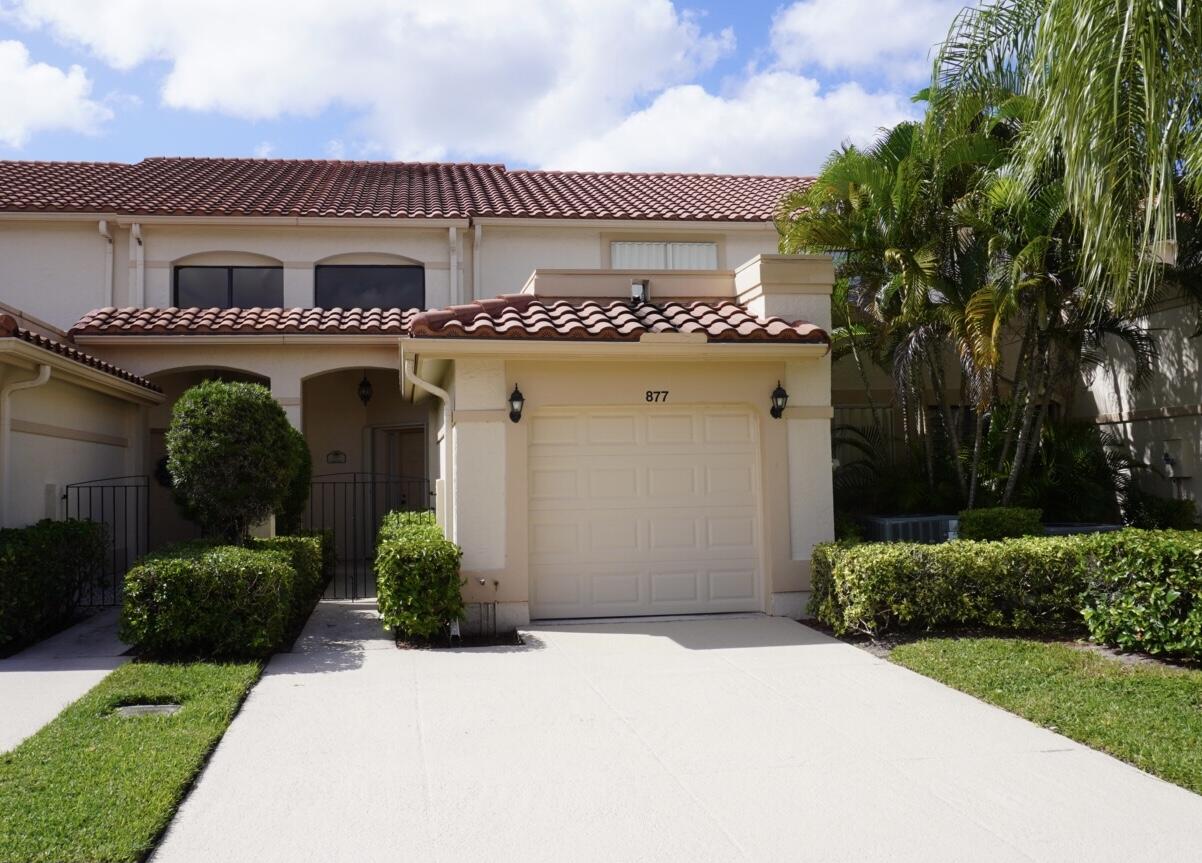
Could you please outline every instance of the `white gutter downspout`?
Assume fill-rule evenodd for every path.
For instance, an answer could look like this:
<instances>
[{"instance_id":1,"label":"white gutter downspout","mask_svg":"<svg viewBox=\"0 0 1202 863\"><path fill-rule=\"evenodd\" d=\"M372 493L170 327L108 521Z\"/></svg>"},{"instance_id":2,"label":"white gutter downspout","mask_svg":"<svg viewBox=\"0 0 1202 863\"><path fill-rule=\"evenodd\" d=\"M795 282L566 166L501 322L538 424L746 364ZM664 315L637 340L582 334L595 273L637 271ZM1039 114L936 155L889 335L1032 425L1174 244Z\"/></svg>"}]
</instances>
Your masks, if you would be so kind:
<instances>
[{"instance_id":1,"label":"white gutter downspout","mask_svg":"<svg viewBox=\"0 0 1202 863\"><path fill-rule=\"evenodd\" d=\"M39 387L47 383L51 375L51 367L47 364L39 364L38 373L34 378L9 383L0 390L0 526L8 527L8 504L10 499L11 485L11 419L10 400L11 394L17 391Z\"/></svg>"},{"instance_id":2,"label":"white gutter downspout","mask_svg":"<svg viewBox=\"0 0 1202 863\"><path fill-rule=\"evenodd\" d=\"M441 463L445 520L444 531L447 537L453 541L455 537L454 503L454 459L452 451L453 398L446 390L418 376L415 371L415 358L405 357L402 348L401 368L403 377L416 387L439 399L441 403L443 438L442 443L444 458Z\"/></svg>"},{"instance_id":3,"label":"white gutter downspout","mask_svg":"<svg viewBox=\"0 0 1202 863\"><path fill-rule=\"evenodd\" d=\"M105 241L105 261L102 300L102 304L110 307L114 305L113 288L113 238L106 219L100 219L98 225L99 233Z\"/></svg>"},{"instance_id":4,"label":"white gutter downspout","mask_svg":"<svg viewBox=\"0 0 1202 863\"><path fill-rule=\"evenodd\" d=\"M461 281L459 271L459 240L457 227L449 227L449 292L451 305L456 305L464 302L461 291Z\"/></svg>"},{"instance_id":5,"label":"white gutter downspout","mask_svg":"<svg viewBox=\"0 0 1202 863\"><path fill-rule=\"evenodd\" d=\"M483 230L483 226L479 224L474 224L473 247L473 274L472 289L473 297L468 300L483 296L481 284L481 273L482 269L481 254Z\"/></svg>"},{"instance_id":6,"label":"white gutter downspout","mask_svg":"<svg viewBox=\"0 0 1202 863\"><path fill-rule=\"evenodd\" d=\"M133 223L130 228L130 262L132 266L130 274L130 294L129 299L130 305L140 307L144 306L144 251L142 231L139 223Z\"/></svg>"}]
</instances>

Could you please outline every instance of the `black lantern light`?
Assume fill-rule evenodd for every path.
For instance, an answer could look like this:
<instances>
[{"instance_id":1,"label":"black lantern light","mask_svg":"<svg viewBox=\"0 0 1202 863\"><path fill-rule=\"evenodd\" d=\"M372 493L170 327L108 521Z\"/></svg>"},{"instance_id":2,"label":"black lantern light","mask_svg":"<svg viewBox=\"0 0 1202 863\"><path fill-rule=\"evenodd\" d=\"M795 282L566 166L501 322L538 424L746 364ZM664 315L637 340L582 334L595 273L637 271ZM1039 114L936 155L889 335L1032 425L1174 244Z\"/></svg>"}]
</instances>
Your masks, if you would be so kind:
<instances>
[{"instance_id":1,"label":"black lantern light","mask_svg":"<svg viewBox=\"0 0 1202 863\"><path fill-rule=\"evenodd\" d=\"M509 398L509 404L510 408L509 417L512 422L516 423L520 421L524 405L524 397L516 384Z\"/></svg>"},{"instance_id":2,"label":"black lantern light","mask_svg":"<svg viewBox=\"0 0 1202 863\"><path fill-rule=\"evenodd\" d=\"M772 418L780 419L787 405L789 396L787 392L778 380L777 385L771 395L772 406L770 412Z\"/></svg>"},{"instance_id":3,"label":"black lantern light","mask_svg":"<svg viewBox=\"0 0 1202 863\"><path fill-rule=\"evenodd\" d=\"M373 395L373 387L364 370L363 376L358 385L357 391L358 397L366 408Z\"/></svg>"}]
</instances>

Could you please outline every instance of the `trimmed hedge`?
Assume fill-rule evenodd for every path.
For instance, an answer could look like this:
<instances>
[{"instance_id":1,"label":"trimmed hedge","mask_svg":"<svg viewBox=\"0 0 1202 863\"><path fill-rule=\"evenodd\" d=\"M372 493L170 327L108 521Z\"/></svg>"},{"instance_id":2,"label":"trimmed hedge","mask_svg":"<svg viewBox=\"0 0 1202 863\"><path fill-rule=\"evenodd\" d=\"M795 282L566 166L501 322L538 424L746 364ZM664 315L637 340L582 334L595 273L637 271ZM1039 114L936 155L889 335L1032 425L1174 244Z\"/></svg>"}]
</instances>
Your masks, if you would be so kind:
<instances>
[{"instance_id":1,"label":"trimmed hedge","mask_svg":"<svg viewBox=\"0 0 1202 863\"><path fill-rule=\"evenodd\" d=\"M813 553L811 613L840 634L851 632L877 634L892 629L935 629L979 627L1019 630L1058 630L1080 622L1080 598L1086 585L1079 568L1079 537L1025 537L997 542L955 541L934 545L902 543L873 543L853 546L821 545Z\"/></svg>"},{"instance_id":2,"label":"trimmed hedge","mask_svg":"<svg viewBox=\"0 0 1202 863\"><path fill-rule=\"evenodd\" d=\"M292 595L292 609L289 632L300 627L311 612L313 605L320 597L326 582L323 549L326 545L321 536L279 536L270 538L257 538L252 540L251 548L281 551L287 554L295 573Z\"/></svg>"},{"instance_id":3,"label":"trimmed hedge","mask_svg":"<svg viewBox=\"0 0 1202 863\"><path fill-rule=\"evenodd\" d=\"M326 583L325 561L328 536L313 535L253 539L248 547L216 545L204 540L178 544L148 555L126 574L121 637L152 656L179 658L209 657L216 658L265 656L277 650L303 626Z\"/></svg>"},{"instance_id":4,"label":"trimmed hedge","mask_svg":"<svg viewBox=\"0 0 1202 863\"><path fill-rule=\"evenodd\" d=\"M0 529L0 653L5 653L29 643L70 622L74 616L81 593L99 576L108 548L107 535L103 525L86 521L60 521L44 520L29 527Z\"/></svg>"},{"instance_id":5,"label":"trimmed hedge","mask_svg":"<svg viewBox=\"0 0 1202 863\"><path fill-rule=\"evenodd\" d=\"M959 538L969 540L997 540L1014 537L1043 535L1045 531L1041 522L1042 511L1038 509L1015 507L994 507L966 510L959 512Z\"/></svg>"},{"instance_id":6,"label":"trimmed hedge","mask_svg":"<svg viewBox=\"0 0 1202 863\"><path fill-rule=\"evenodd\" d=\"M125 575L125 596L120 627L121 638L146 653L161 657L243 657L268 655L279 646L294 615L297 574L288 551L195 543L182 543L148 555Z\"/></svg>"},{"instance_id":7,"label":"trimmed hedge","mask_svg":"<svg viewBox=\"0 0 1202 863\"><path fill-rule=\"evenodd\" d=\"M852 546L826 543L815 548L812 560L813 590L809 611L840 634L858 632L874 635L893 629L933 629L986 628L1054 632L1084 622L1094 640L1120 648L1202 660L1202 533L1194 531L1127 531L1075 536L1027 537L991 542L960 540L937 545L875 543Z\"/></svg>"},{"instance_id":8,"label":"trimmed hedge","mask_svg":"<svg viewBox=\"0 0 1202 863\"><path fill-rule=\"evenodd\" d=\"M459 618L463 611L459 570L462 551L447 539L431 513L392 512L385 517L378 539L375 566L377 578L377 597L379 613L384 624L409 637L429 639L443 631L449 621Z\"/></svg>"},{"instance_id":9,"label":"trimmed hedge","mask_svg":"<svg viewBox=\"0 0 1202 863\"><path fill-rule=\"evenodd\" d=\"M1082 609L1093 640L1127 649L1202 660L1202 533L1194 531L1151 531L1128 530L1117 533L1099 535L1088 545L1082 563L1083 568L1094 573L1095 581Z\"/></svg>"}]
</instances>

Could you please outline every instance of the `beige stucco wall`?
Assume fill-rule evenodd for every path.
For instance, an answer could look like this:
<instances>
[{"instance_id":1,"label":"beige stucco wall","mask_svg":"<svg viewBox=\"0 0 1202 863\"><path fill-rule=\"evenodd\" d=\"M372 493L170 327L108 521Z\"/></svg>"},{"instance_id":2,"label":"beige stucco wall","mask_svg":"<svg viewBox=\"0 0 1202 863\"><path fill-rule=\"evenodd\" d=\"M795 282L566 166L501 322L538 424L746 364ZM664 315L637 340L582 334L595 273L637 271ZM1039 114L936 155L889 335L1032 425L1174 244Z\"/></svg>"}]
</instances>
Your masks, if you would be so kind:
<instances>
[{"instance_id":1,"label":"beige stucco wall","mask_svg":"<svg viewBox=\"0 0 1202 863\"><path fill-rule=\"evenodd\" d=\"M46 517L60 517L66 513L61 498L68 484L140 473L142 408L134 404L52 376L44 386L11 393L10 404L12 426L4 518L6 526L22 526ZM0 386L33 377L28 369L0 366Z\"/></svg>"},{"instance_id":2,"label":"beige stucco wall","mask_svg":"<svg viewBox=\"0 0 1202 863\"><path fill-rule=\"evenodd\" d=\"M479 231L465 222L456 226L453 244L449 223L412 221L306 222L291 224L229 220L107 218L107 229L112 239L109 278L104 277L107 241L100 235L97 218L0 218L0 299L65 329L90 309L111 305L170 306L173 266L181 262L223 264L279 262L284 268L284 305L302 307L313 305L314 266L323 262L352 263L415 262L425 266L427 307L442 307L461 300L518 292L536 268L600 268L609 266L609 243L615 240L703 240L717 243L719 269L732 269L756 254L776 252L778 238L772 225L653 222L642 223L564 220L480 220ZM131 235L136 223L143 239L140 246Z\"/></svg>"},{"instance_id":3,"label":"beige stucco wall","mask_svg":"<svg viewBox=\"0 0 1202 863\"><path fill-rule=\"evenodd\" d=\"M1195 305L1178 297L1163 304L1141 322L1152 331L1160 354L1153 381L1140 390L1133 390L1133 367L1129 350L1116 340L1108 338L1105 360L1079 392L1075 409L1078 416L1092 418L1129 445L1135 458L1153 469L1138 473L1139 484L1149 491L1165 496L1181 495L1202 500L1202 339L1192 337L1200 322ZM1166 450L1178 465L1170 468L1163 463Z\"/></svg>"},{"instance_id":4,"label":"beige stucco wall","mask_svg":"<svg viewBox=\"0 0 1202 863\"><path fill-rule=\"evenodd\" d=\"M97 221L0 221L0 300L59 327L67 327L74 323L84 311L107 305L104 274L106 240L98 233Z\"/></svg>"},{"instance_id":5,"label":"beige stucco wall","mask_svg":"<svg viewBox=\"0 0 1202 863\"><path fill-rule=\"evenodd\" d=\"M452 435L467 445L457 449L455 507L458 513L456 539L464 548L465 597L470 601L526 602L529 596L527 475L528 417L548 408L619 406L654 412L644 396L648 389L669 390L670 406L735 406L749 410L759 426L765 611L773 593L809 590L809 560L812 544L832 537L830 482L827 360L816 358L790 361L741 362L472 360L466 376L462 359L452 386L457 418ZM789 380L792 414L777 421L769 416L770 396L778 381ZM526 398L524 419L515 425L506 417L505 398L516 382ZM492 536L501 531L503 554Z\"/></svg>"}]
</instances>

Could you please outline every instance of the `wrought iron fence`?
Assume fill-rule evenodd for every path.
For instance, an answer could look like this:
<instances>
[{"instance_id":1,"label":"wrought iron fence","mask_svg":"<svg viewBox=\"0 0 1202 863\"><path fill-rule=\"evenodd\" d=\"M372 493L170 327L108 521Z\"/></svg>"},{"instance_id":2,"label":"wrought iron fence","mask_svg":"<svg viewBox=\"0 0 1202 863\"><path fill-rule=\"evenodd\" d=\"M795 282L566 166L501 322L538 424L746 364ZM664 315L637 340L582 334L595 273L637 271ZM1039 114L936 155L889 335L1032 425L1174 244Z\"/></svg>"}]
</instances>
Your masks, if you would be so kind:
<instances>
[{"instance_id":1,"label":"wrought iron fence","mask_svg":"<svg viewBox=\"0 0 1202 863\"><path fill-rule=\"evenodd\" d=\"M146 553L149 535L148 476L141 475L106 478L68 485L63 496L67 518L91 521L105 525L109 547L103 566L81 594L80 604L84 606L120 605L125 574L137 559Z\"/></svg>"},{"instance_id":2,"label":"wrought iron fence","mask_svg":"<svg viewBox=\"0 0 1202 863\"><path fill-rule=\"evenodd\" d=\"M335 574L324 596L334 599L357 599L374 597L376 593L374 567L375 547L381 522L385 514L394 510L417 511L430 509L432 504L428 479L423 478L351 472L322 475L313 478L305 519L306 529L333 531L337 559Z\"/></svg>"}]
</instances>

